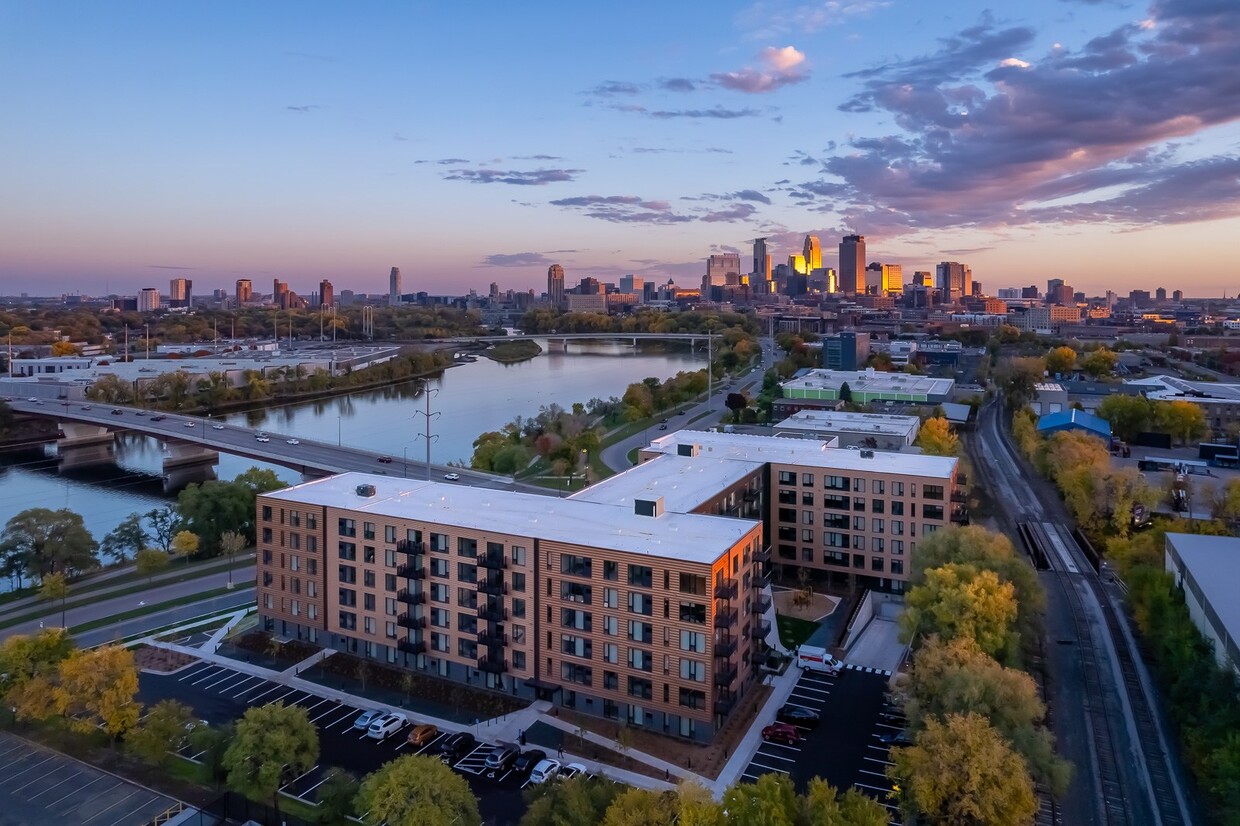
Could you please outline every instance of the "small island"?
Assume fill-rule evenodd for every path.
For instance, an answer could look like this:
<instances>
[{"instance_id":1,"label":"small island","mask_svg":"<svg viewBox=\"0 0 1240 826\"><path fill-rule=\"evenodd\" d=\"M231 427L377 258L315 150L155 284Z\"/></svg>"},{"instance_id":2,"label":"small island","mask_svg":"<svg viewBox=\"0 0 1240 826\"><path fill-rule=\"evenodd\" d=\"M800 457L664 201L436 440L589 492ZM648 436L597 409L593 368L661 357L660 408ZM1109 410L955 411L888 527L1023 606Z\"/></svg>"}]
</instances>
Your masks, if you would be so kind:
<instances>
[{"instance_id":1,"label":"small island","mask_svg":"<svg viewBox=\"0 0 1240 826\"><path fill-rule=\"evenodd\" d=\"M483 355L497 362L508 364L519 362L534 358L542 352L541 346L535 340L525 339L497 343L486 350Z\"/></svg>"}]
</instances>

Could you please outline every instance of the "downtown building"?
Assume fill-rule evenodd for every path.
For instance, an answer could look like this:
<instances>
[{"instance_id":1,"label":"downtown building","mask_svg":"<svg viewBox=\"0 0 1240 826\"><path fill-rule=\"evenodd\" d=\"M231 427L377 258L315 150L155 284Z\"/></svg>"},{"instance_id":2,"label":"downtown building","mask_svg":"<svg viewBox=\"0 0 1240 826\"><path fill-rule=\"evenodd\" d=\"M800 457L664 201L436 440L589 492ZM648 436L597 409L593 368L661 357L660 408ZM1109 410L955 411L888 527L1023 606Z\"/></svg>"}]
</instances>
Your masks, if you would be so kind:
<instances>
[{"instance_id":1,"label":"downtown building","mask_svg":"<svg viewBox=\"0 0 1240 826\"><path fill-rule=\"evenodd\" d=\"M566 498L350 472L258 496L258 611L263 627L280 637L301 639L399 667L534 699L671 735L708 741L760 679L769 649L779 646L769 585L772 539L784 566L805 566L825 577L892 591L904 590L917 539L949 523L957 494L956 460L841 450L819 441L683 431L657 440L641 452L640 465Z\"/></svg>"}]
</instances>

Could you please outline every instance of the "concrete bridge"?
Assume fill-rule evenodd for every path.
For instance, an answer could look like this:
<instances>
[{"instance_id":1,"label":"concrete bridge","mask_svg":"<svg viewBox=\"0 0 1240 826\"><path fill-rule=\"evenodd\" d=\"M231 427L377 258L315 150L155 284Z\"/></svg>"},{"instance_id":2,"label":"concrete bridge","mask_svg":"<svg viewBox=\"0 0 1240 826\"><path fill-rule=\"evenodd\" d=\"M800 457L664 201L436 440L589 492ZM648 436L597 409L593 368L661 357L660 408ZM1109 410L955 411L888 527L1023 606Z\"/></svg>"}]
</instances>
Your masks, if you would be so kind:
<instances>
[{"instance_id":1,"label":"concrete bridge","mask_svg":"<svg viewBox=\"0 0 1240 826\"><path fill-rule=\"evenodd\" d=\"M720 333L642 333L598 332L596 333L543 333L527 335L499 336L464 336L417 340L418 343L432 343L463 344L484 343L488 344L538 339L546 340L550 351L565 350L569 342L594 340L631 342L635 346L640 341L646 340L703 342L719 337Z\"/></svg>"}]
</instances>

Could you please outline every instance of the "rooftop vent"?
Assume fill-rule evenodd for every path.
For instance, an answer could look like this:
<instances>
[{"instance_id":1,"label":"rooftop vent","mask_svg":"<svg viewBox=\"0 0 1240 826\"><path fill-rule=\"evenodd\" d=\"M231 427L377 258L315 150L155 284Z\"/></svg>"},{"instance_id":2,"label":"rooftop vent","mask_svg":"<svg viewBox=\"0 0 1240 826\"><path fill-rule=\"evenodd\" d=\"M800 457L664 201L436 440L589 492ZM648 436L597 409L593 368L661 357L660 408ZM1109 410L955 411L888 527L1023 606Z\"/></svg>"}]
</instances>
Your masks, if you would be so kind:
<instances>
[{"instance_id":1,"label":"rooftop vent","mask_svg":"<svg viewBox=\"0 0 1240 826\"><path fill-rule=\"evenodd\" d=\"M874 458L874 450L860 450L860 458L867 458L871 459Z\"/></svg>"},{"instance_id":2,"label":"rooftop vent","mask_svg":"<svg viewBox=\"0 0 1240 826\"><path fill-rule=\"evenodd\" d=\"M687 444L683 443L677 443L677 455L688 457L695 457L699 455L701 451L701 445L696 443Z\"/></svg>"},{"instance_id":3,"label":"rooftop vent","mask_svg":"<svg viewBox=\"0 0 1240 826\"><path fill-rule=\"evenodd\" d=\"M372 484L367 483L365 484L359 484L356 488L356 492L359 497L372 497L376 495L376 487Z\"/></svg>"},{"instance_id":4,"label":"rooftop vent","mask_svg":"<svg viewBox=\"0 0 1240 826\"><path fill-rule=\"evenodd\" d=\"M664 498L660 496L649 499L634 498L634 513L639 516L654 517L660 517L664 512Z\"/></svg>"}]
</instances>

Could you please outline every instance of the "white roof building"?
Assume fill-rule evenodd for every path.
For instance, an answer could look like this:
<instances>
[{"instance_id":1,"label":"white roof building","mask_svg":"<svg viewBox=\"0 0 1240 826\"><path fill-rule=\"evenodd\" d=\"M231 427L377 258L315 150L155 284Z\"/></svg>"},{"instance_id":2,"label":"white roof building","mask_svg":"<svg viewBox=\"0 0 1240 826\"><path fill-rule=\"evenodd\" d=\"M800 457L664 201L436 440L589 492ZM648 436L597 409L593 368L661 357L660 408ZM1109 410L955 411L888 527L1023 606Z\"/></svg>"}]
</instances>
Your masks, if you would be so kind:
<instances>
[{"instance_id":1,"label":"white roof building","mask_svg":"<svg viewBox=\"0 0 1240 826\"><path fill-rule=\"evenodd\" d=\"M1240 538L1169 533L1165 537L1165 568L1182 588L1191 619L1204 636L1212 642L1216 658L1221 667L1229 667L1240 673L1240 602L1235 598L1240 589Z\"/></svg>"},{"instance_id":2,"label":"white roof building","mask_svg":"<svg viewBox=\"0 0 1240 826\"><path fill-rule=\"evenodd\" d=\"M805 438L833 437L838 439L841 446L858 446L873 441L870 446L885 449L898 449L913 445L920 428L920 417L877 413L866 413L813 409L808 409L797 412L773 426L777 435L793 435Z\"/></svg>"}]
</instances>

